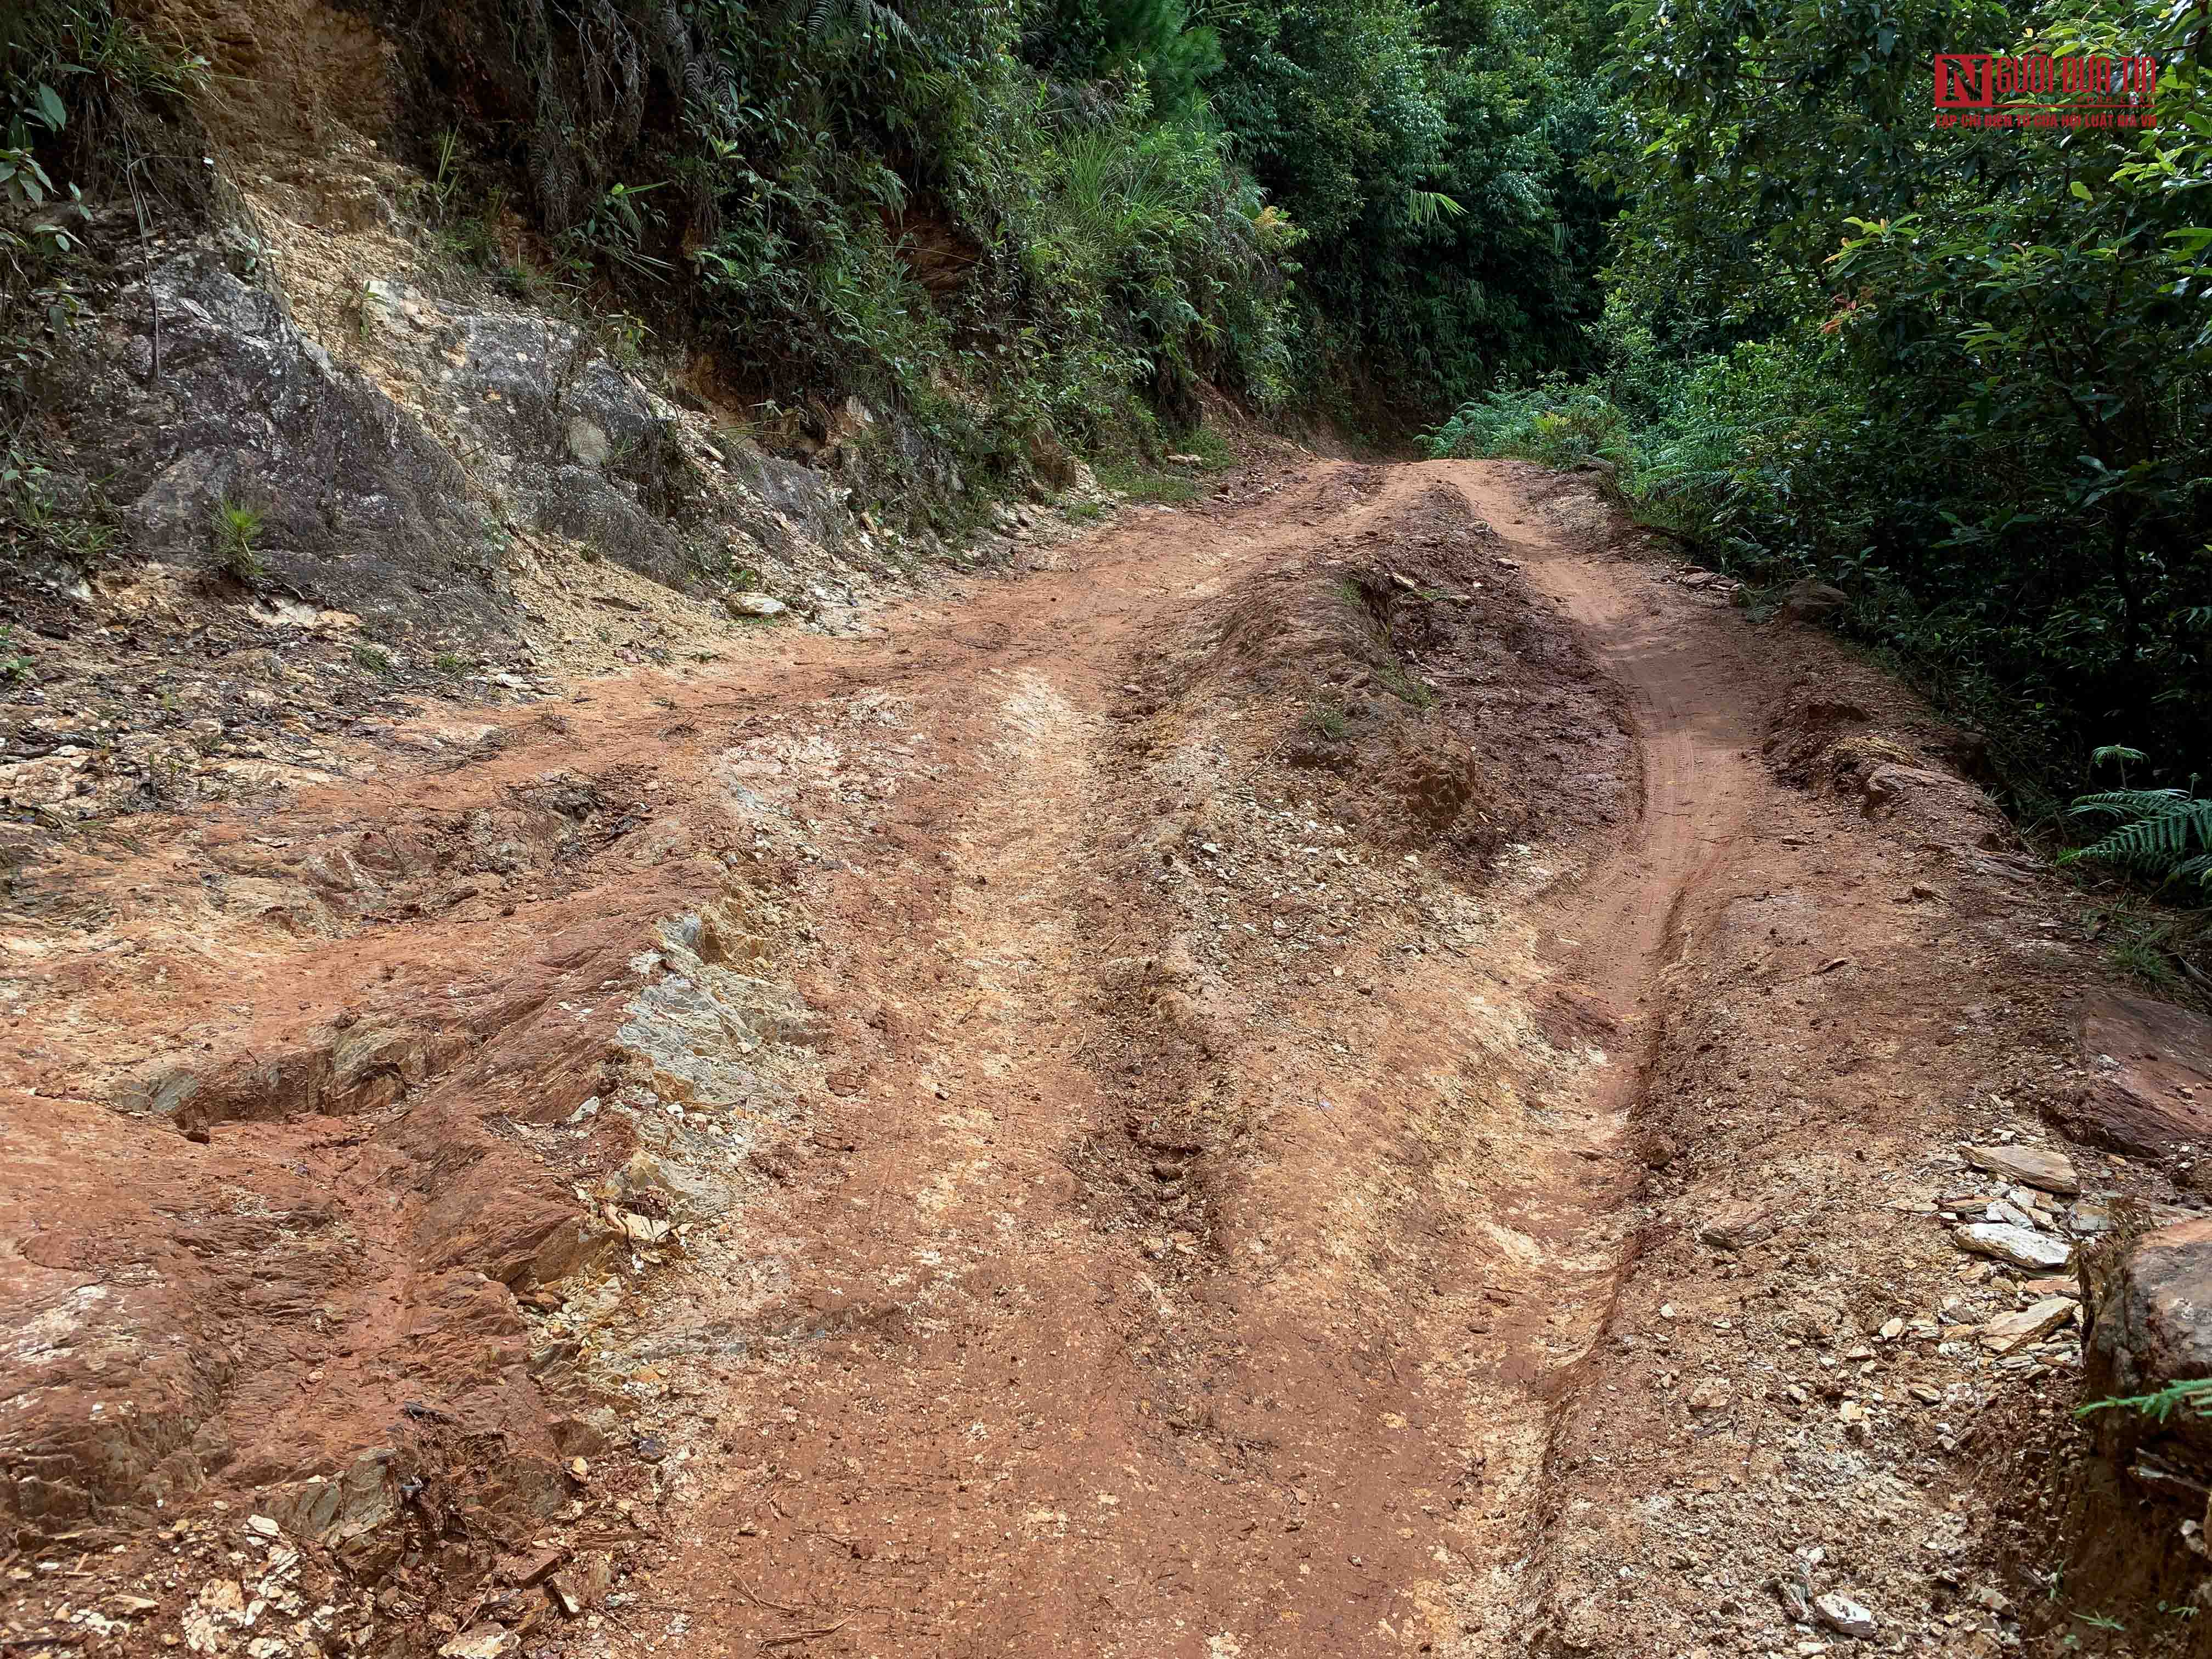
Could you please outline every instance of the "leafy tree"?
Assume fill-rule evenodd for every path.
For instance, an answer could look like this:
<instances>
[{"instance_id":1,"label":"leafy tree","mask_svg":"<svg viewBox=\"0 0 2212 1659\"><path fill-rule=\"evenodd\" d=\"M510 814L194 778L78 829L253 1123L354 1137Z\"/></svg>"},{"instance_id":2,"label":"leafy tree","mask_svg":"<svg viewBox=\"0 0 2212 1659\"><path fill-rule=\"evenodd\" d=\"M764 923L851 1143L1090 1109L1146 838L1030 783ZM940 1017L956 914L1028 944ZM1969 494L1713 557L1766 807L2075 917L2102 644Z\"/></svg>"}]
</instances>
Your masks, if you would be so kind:
<instances>
[{"instance_id":1,"label":"leafy tree","mask_svg":"<svg viewBox=\"0 0 2212 1659\"><path fill-rule=\"evenodd\" d=\"M1530 371L1577 360L1598 304L1594 279L1611 201L1581 176L1611 121L1584 49L1586 21L1570 9L1553 15L1515 3L1421 7L1407 0L1258 0L1224 17L1225 68L1211 85L1214 106L1262 184L1313 239L1303 257L1314 333L1325 347L1318 374L1366 377L1419 408L1467 395L1502 371Z\"/></svg>"},{"instance_id":2,"label":"leafy tree","mask_svg":"<svg viewBox=\"0 0 2212 1659\"><path fill-rule=\"evenodd\" d=\"M1623 70L1637 89L1627 148L1601 159L1631 204L1620 218L1601 380L1576 396L1615 410L1616 447L1644 507L1754 580L1817 573L1852 594L1851 627L1893 647L1990 733L2025 802L2047 807L2085 772L2090 743L2118 733L2195 771L2212 748L2212 117L2203 97L2208 33L2203 6L2118 3L2093 13L1970 0L1636 0L1622 38ZM2155 56L2160 66L2155 129L2054 125L2021 131L1936 128L1929 97L1930 56L1965 43L2056 56ZM1534 419L1568 394L1537 392L1538 410L1489 404L1437 434L1442 442L1534 442Z\"/></svg>"},{"instance_id":3,"label":"leafy tree","mask_svg":"<svg viewBox=\"0 0 2212 1659\"><path fill-rule=\"evenodd\" d=\"M1156 110L1172 116L1186 111L1200 100L1202 84L1222 67L1223 58L1217 31L1192 22L1186 0L1043 0L1024 29L1022 49L1029 61L1066 81L1130 80L1140 74Z\"/></svg>"}]
</instances>

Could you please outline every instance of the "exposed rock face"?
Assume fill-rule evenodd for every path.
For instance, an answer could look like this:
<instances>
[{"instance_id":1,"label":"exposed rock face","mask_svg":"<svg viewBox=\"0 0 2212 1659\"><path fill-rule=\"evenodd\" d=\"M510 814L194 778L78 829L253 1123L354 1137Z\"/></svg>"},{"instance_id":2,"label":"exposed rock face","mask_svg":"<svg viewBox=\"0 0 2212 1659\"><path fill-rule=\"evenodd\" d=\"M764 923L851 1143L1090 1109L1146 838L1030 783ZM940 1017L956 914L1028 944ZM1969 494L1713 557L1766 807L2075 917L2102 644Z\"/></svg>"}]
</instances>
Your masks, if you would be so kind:
<instances>
[{"instance_id":1,"label":"exposed rock face","mask_svg":"<svg viewBox=\"0 0 2212 1659\"><path fill-rule=\"evenodd\" d=\"M2179 1223L2142 1235L2118 1259L2104 1262L2090 1339L2084 1354L2084 1399L2130 1398L2152 1394L2179 1382L2212 1376L2212 1218ZM2121 1461L2148 1449L2162 1461L2191 1470L2200 1481L2212 1474L2212 1420L2186 1407L2173 1410L2163 1420L2134 1409L2117 1407L2096 1412L2089 1418L2105 1455Z\"/></svg>"},{"instance_id":2,"label":"exposed rock face","mask_svg":"<svg viewBox=\"0 0 2212 1659\"><path fill-rule=\"evenodd\" d=\"M896 496L919 522L965 490L954 459L895 410L860 410L832 422L806 463L767 453L680 390L655 391L577 323L522 309L469 309L379 276L360 282L342 335L325 313L321 342L295 320L269 261L234 270L235 252L212 238L155 262L116 290L88 349L49 392L70 437L54 453L56 488L88 502L94 479L122 523L121 554L192 574L223 565L213 520L226 503L260 515L251 551L260 600L359 621L373 640L441 641L514 632L523 618L513 542L526 532L550 532L680 592L708 600L762 585L787 592L898 574L897 547L855 495ZM72 781L28 778L9 793L49 797ZM58 568L32 572L58 591L76 587L80 573Z\"/></svg>"},{"instance_id":3,"label":"exposed rock face","mask_svg":"<svg viewBox=\"0 0 2212 1659\"><path fill-rule=\"evenodd\" d=\"M2131 1155L2160 1157L2179 1146L2212 1140L2212 1020L2182 1008L2146 998L2115 994L2093 1003L2081 1019L2081 1040L2093 1080L2075 1102L2052 1113L2064 1129L2076 1138Z\"/></svg>"},{"instance_id":4,"label":"exposed rock face","mask_svg":"<svg viewBox=\"0 0 2212 1659\"><path fill-rule=\"evenodd\" d=\"M702 518L707 496L692 481L672 423L642 386L594 349L574 325L535 315L464 314L435 329L425 343L447 362L425 385L443 387L451 414L468 425L483 443L480 457L509 506L538 525L601 548L611 557L675 586L696 576L684 559L684 526Z\"/></svg>"},{"instance_id":5,"label":"exposed rock face","mask_svg":"<svg viewBox=\"0 0 2212 1659\"><path fill-rule=\"evenodd\" d=\"M274 295L232 274L212 252L195 251L167 259L123 291L106 337L117 362L86 368L86 399L74 428L83 473L105 479L137 556L204 567L216 561L210 520L218 502L230 501L262 515L254 552L278 582L364 616L436 608L453 622L488 622L500 604L495 571L462 470L404 410L300 333Z\"/></svg>"}]
</instances>

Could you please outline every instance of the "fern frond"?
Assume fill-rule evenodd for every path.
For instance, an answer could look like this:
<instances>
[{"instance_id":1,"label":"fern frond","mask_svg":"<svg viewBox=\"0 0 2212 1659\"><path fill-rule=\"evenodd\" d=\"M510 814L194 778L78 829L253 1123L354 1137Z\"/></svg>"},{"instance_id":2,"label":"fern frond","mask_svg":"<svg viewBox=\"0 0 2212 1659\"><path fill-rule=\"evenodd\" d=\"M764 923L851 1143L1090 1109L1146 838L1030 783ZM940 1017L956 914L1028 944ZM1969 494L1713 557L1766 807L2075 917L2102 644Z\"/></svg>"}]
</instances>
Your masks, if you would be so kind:
<instances>
[{"instance_id":1,"label":"fern frond","mask_svg":"<svg viewBox=\"0 0 2212 1659\"><path fill-rule=\"evenodd\" d=\"M791 0L784 13L785 27L802 27L810 39L825 41L840 25L852 27L863 34L879 33L903 44L913 45L917 40L910 24L887 0Z\"/></svg>"},{"instance_id":2,"label":"fern frond","mask_svg":"<svg viewBox=\"0 0 2212 1659\"><path fill-rule=\"evenodd\" d=\"M2090 858L2172 880L2192 878L2212 885L2212 800L2199 799L2179 788L2106 792L2076 798L2071 810L2075 816L2101 816L2121 821L2098 841L2062 856L2064 861Z\"/></svg>"}]
</instances>

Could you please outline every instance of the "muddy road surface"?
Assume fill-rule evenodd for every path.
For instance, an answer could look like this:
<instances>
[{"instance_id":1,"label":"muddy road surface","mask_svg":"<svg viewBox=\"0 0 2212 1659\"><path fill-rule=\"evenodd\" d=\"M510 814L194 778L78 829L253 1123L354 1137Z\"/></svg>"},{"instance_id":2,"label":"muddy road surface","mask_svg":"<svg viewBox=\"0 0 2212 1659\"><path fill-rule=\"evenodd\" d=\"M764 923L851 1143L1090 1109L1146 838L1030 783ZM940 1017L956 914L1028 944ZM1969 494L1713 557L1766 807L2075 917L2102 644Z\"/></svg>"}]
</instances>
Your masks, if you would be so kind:
<instances>
[{"instance_id":1,"label":"muddy road surface","mask_svg":"<svg viewBox=\"0 0 2212 1659\"><path fill-rule=\"evenodd\" d=\"M1997 1353L1966 1324L2049 1285L1956 1248L1942 1216L1966 1139L2046 1141L2037 1109L2081 1065L2070 1022L2088 967L2055 893L1971 781L1972 748L1821 636L1731 605L1729 582L1660 559L1580 480L1512 463L1359 465L1306 459L1251 470L1190 511L1143 509L837 639L769 628L737 662L588 683L490 714L441 709L344 750L341 780L242 811L133 818L58 845L14 881L3 1285L20 1331L3 1356L19 1536L6 1640L240 1654L1344 1656L2019 1650L2003 1454L1987 1414L2069 1405L2070 1329Z\"/></svg>"}]
</instances>

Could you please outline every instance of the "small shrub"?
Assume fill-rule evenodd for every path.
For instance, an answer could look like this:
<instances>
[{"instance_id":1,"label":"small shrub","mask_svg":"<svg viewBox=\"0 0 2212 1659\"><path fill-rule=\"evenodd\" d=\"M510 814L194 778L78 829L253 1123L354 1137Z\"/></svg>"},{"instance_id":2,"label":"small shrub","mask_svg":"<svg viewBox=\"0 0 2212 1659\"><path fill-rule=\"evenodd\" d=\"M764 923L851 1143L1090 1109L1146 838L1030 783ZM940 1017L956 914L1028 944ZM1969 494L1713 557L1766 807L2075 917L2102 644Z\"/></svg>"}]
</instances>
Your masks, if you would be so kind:
<instances>
[{"instance_id":1,"label":"small shrub","mask_svg":"<svg viewBox=\"0 0 2212 1659\"><path fill-rule=\"evenodd\" d=\"M2115 970L2135 978L2160 991L2168 991L2178 986L2180 976L2175 966L2176 929L2170 924L2127 926L2107 948L2106 959Z\"/></svg>"},{"instance_id":2,"label":"small shrub","mask_svg":"<svg viewBox=\"0 0 2212 1659\"><path fill-rule=\"evenodd\" d=\"M1304 723L1308 730L1319 738L1330 742L1342 742L1350 733L1350 722L1343 709L1337 705L1317 702L1308 706Z\"/></svg>"},{"instance_id":3,"label":"small shrub","mask_svg":"<svg viewBox=\"0 0 2212 1659\"><path fill-rule=\"evenodd\" d=\"M0 680L12 684L29 681L34 664L31 657L16 647L15 631L12 626L0 624Z\"/></svg>"},{"instance_id":4,"label":"small shrub","mask_svg":"<svg viewBox=\"0 0 2212 1659\"><path fill-rule=\"evenodd\" d=\"M114 544L114 532L100 515L107 512L97 489L73 489L74 482L48 469L39 452L20 443L0 453L0 552L45 555L79 571L89 571L100 564Z\"/></svg>"},{"instance_id":5,"label":"small shrub","mask_svg":"<svg viewBox=\"0 0 2212 1659\"><path fill-rule=\"evenodd\" d=\"M457 675L465 672L467 665L464 658L457 653L450 652L441 652L434 659L434 665L439 672L449 675Z\"/></svg>"},{"instance_id":6,"label":"small shrub","mask_svg":"<svg viewBox=\"0 0 2212 1659\"><path fill-rule=\"evenodd\" d=\"M387 652L374 645L362 643L356 646L352 653L352 660L358 668L381 675L387 675L393 672L394 664Z\"/></svg>"},{"instance_id":7,"label":"small shrub","mask_svg":"<svg viewBox=\"0 0 2212 1659\"><path fill-rule=\"evenodd\" d=\"M1382 664L1375 671L1377 680L1395 696L1414 708L1424 709L1432 707L1436 700L1435 694L1402 664L1394 659Z\"/></svg>"},{"instance_id":8,"label":"small shrub","mask_svg":"<svg viewBox=\"0 0 2212 1659\"><path fill-rule=\"evenodd\" d=\"M1212 427L1201 425L1183 436L1182 444L1183 452L1198 456L1204 469L1209 471L1230 470L1238 465L1240 457L1226 438Z\"/></svg>"},{"instance_id":9,"label":"small shrub","mask_svg":"<svg viewBox=\"0 0 2212 1659\"><path fill-rule=\"evenodd\" d=\"M1102 461L1094 464L1094 475L1102 487L1131 501L1182 504L1199 498L1205 491L1194 479L1182 474L1154 470L1139 461Z\"/></svg>"},{"instance_id":10,"label":"small shrub","mask_svg":"<svg viewBox=\"0 0 2212 1659\"><path fill-rule=\"evenodd\" d=\"M238 581L250 584L266 574L266 566L257 548L263 525L263 514L254 507L224 498L216 502L210 519L217 565Z\"/></svg>"}]
</instances>

